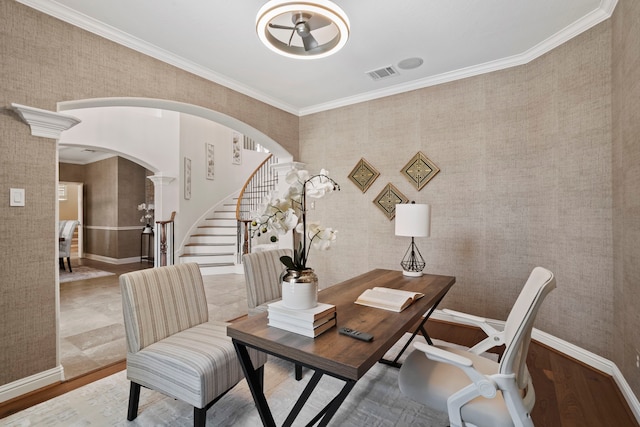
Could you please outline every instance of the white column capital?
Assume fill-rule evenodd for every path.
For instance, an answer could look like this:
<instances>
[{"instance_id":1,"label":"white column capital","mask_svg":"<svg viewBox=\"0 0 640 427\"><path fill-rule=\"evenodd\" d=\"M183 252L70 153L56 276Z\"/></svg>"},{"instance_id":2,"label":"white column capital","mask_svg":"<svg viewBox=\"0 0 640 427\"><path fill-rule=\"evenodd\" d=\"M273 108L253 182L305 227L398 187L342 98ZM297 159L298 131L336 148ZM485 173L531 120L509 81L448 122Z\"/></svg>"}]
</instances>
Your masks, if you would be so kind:
<instances>
[{"instance_id":1,"label":"white column capital","mask_svg":"<svg viewBox=\"0 0 640 427\"><path fill-rule=\"evenodd\" d=\"M22 105L14 103L10 106L19 114L23 121L29 125L33 136L43 137L55 139L59 139L62 132L69 129L82 121L78 118L60 113Z\"/></svg>"},{"instance_id":2,"label":"white column capital","mask_svg":"<svg viewBox=\"0 0 640 427\"><path fill-rule=\"evenodd\" d=\"M160 173L158 173L152 176L148 176L147 179L149 179L157 186L164 186L169 184L175 180L176 179L175 177L165 176Z\"/></svg>"}]
</instances>

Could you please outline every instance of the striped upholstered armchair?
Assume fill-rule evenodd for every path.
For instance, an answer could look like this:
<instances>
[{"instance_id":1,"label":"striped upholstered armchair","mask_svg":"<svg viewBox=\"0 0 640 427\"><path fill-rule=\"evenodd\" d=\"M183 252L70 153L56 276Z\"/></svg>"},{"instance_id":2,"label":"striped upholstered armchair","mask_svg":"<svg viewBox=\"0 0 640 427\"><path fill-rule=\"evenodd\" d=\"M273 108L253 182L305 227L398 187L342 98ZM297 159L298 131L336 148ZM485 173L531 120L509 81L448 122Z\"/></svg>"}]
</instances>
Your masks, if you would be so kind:
<instances>
[{"instance_id":1,"label":"striped upholstered armchair","mask_svg":"<svg viewBox=\"0 0 640 427\"><path fill-rule=\"evenodd\" d=\"M244 254L242 257L247 295L248 316L268 312L268 304L280 300L282 296L282 286L280 280L280 276L285 267L280 260L280 256L293 256L293 251L290 249L275 249ZM295 365L295 377L297 381L302 379L302 365Z\"/></svg>"},{"instance_id":2,"label":"striped upholstered armchair","mask_svg":"<svg viewBox=\"0 0 640 427\"><path fill-rule=\"evenodd\" d=\"M270 303L281 299L282 295L282 290L279 278L285 267L280 260L280 256L293 256L292 249L275 249L245 254L242 258L243 266L245 274L245 279L247 295L248 315L253 315L268 311L266 306Z\"/></svg>"},{"instance_id":3,"label":"striped upholstered armchair","mask_svg":"<svg viewBox=\"0 0 640 427\"><path fill-rule=\"evenodd\" d=\"M120 278L127 343L127 377L131 382L128 415L129 422L137 417L141 385L194 406L194 426L205 426L206 411L244 377L231 340L226 335L227 322L208 321L208 310L202 277L198 265L191 263L143 270L124 274ZM250 350L253 365L262 367L266 360L266 354Z\"/></svg>"}]
</instances>

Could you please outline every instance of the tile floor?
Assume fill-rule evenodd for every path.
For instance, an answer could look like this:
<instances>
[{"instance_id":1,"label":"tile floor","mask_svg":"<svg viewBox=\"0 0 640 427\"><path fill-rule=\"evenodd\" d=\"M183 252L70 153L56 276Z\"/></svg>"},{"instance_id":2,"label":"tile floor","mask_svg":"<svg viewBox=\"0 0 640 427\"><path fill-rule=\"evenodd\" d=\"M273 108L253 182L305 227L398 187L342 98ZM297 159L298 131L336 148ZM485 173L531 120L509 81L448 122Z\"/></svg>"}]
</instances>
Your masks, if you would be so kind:
<instances>
[{"instance_id":1,"label":"tile floor","mask_svg":"<svg viewBox=\"0 0 640 427\"><path fill-rule=\"evenodd\" d=\"M150 267L147 263L136 263L124 265L114 265L86 259L72 259L72 266L83 265L116 273L115 275L60 284L60 356L66 380L125 359L126 355L126 347L118 277L123 273ZM247 313L245 284L243 275L226 274L214 276L203 276L211 320L232 320Z\"/></svg>"}]
</instances>

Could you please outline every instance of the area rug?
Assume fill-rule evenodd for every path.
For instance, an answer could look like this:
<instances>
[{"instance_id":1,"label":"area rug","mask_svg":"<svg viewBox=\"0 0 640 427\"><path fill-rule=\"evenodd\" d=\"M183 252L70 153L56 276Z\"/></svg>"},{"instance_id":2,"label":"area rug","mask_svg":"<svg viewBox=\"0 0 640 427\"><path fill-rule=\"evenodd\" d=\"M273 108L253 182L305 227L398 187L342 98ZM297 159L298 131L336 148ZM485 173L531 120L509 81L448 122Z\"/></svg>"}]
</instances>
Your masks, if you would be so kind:
<instances>
[{"instance_id":1,"label":"area rug","mask_svg":"<svg viewBox=\"0 0 640 427\"><path fill-rule=\"evenodd\" d=\"M13 427L34 426L193 426L193 409L188 405L143 388L141 393L138 417L132 422L126 422L129 385L125 372L125 370L0 420L0 425ZM372 427L393 426L445 426L449 422L446 414L432 411L402 395L397 385L398 369L382 364L375 364L358 382L332 420L330 425L351 427L362 426ZM293 365L274 357L269 357L265 370L265 393L277 425L281 425L312 375L310 371L304 370L304 378L300 381L295 381ZM207 412L207 426L229 426L252 427L262 425L246 382L242 381ZM294 425L304 425L337 394L343 385L342 381L324 376ZM399 350L398 345L388 353L390 357Z\"/></svg>"},{"instance_id":2,"label":"area rug","mask_svg":"<svg viewBox=\"0 0 640 427\"><path fill-rule=\"evenodd\" d=\"M114 275L115 273L105 271L96 269L86 266L78 266L76 267L72 267L73 271L71 272L60 270L59 276L60 280L60 283L83 280L106 276Z\"/></svg>"}]
</instances>

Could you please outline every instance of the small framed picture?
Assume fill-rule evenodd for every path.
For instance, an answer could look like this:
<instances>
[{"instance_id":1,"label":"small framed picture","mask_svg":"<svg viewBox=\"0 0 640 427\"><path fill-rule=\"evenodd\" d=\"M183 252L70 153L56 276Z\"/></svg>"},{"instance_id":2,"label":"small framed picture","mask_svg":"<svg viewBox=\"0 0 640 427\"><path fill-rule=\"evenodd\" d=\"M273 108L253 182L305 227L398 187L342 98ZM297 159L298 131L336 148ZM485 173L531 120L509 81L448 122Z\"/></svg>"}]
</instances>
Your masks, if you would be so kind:
<instances>
[{"instance_id":1,"label":"small framed picture","mask_svg":"<svg viewBox=\"0 0 640 427\"><path fill-rule=\"evenodd\" d=\"M349 175L349 178L364 194L374 181L379 177L380 173L368 162L364 158L360 158L362 159L358 162Z\"/></svg>"},{"instance_id":2,"label":"small framed picture","mask_svg":"<svg viewBox=\"0 0 640 427\"><path fill-rule=\"evenodd\" d=\"M373 202L385 215L391 221L395 216L395 208L397 204L406 203L408 202L408 198L402 193L392 184L388 183L378 195Z\"/></svg>"},{"instance_id":3,"label":"small framed picture","mask_svg":"<svg viewBox=\"0 0 640 427\"><path fill-rule=\"evenodd\" d=\"M404 176L420 191L440 170L424 153L418 152L405 166L401 171Z\"/></svg>"},{"instance_id":4,"label":"small framed picture","mask_svg":"<svg viewBox=\"0 0 640 427\"><path fill-rule=\"evenodd\" d=\"M242 161L243 135L235 132L234 131L232 141L232 164L241 165Z\"/></svg>"},{"instance_id":5,"label":"small framed picture","mask_svg":"<svg viewBox=\"0 0 640 427\"><path fill-rule=\"evenodd\" d=\"M206 149L206 177L209 181L214 179L214 145L211 143L205 143Z\"/></svg>"},{"instance_id":6,"label":"small framed picture","mask_svg":"<svg viewBox=\"0 0 640 427\"><path fill-rule=\"evenodd\" d=\"M184 196L185 200L191 200L191 159L185 157L184 160Z\"/></svg>"}]
</instances>

